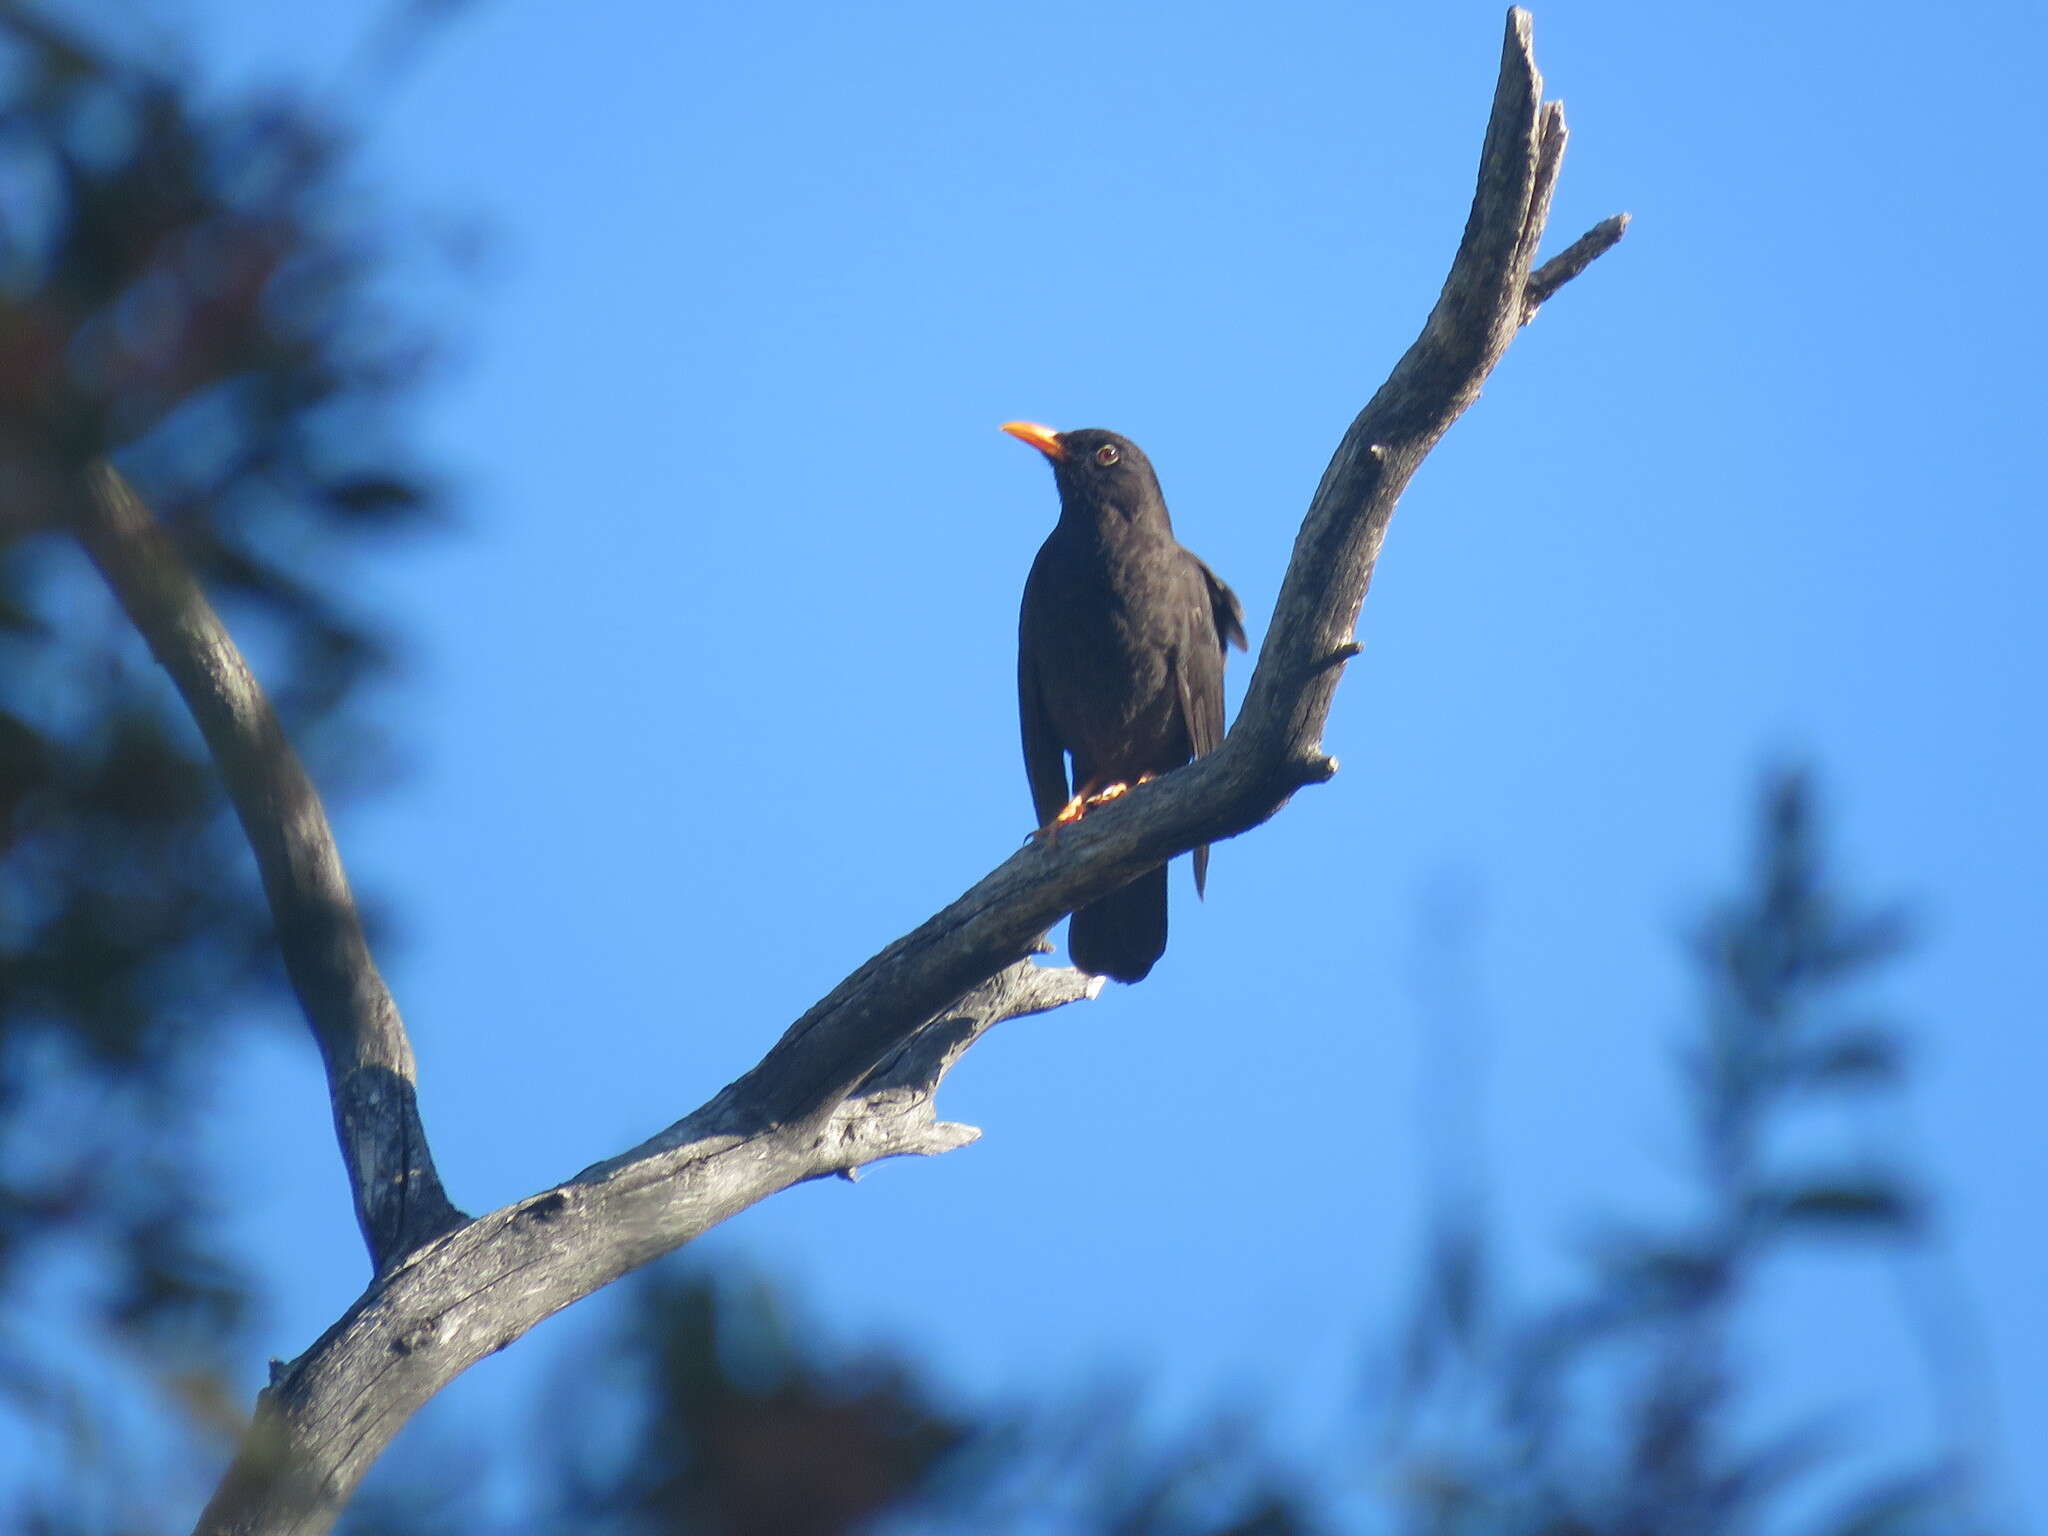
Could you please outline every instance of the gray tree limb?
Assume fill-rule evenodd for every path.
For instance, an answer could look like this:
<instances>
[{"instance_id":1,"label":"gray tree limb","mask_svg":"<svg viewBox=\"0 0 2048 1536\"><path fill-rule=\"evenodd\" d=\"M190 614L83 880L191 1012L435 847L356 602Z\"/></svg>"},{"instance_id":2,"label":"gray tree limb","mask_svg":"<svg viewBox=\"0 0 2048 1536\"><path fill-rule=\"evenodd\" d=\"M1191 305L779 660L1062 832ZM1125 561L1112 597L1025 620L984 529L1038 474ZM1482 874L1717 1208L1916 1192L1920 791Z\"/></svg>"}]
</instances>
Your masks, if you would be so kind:
<instances>
[{"instance_id":1,"label":"gray tree limb","mask_svg":"<svg viewBox=\"0 0 2048 1536\"><path fill-rule=\"evenodd\" d=\"M468 1219L446 1199L417 1112L414 1056L397 1008L373 961L321 800L243 657L173 543L117 471L102 462L89 470L73 515L78 536L126 613L171 677L204 736L256 858L289 978L324 1059L337 1132L362 1232L376 1271Z\"/></svg>"},{"instance_id":2,"label":"gray tree limb","mask_svg":"<svg viewBox=\"0 0 2048 1536\"><path fill-rule=\"evenodd\" d=\"M1099 985L1074 970L1013 963L901 1038L858 1091L812 1125L774 1125L749 1109L731 1088L657 1137L556 1187L479 1218L384 1275L298 1360L276 1372L228 1475L198 1524L201 1532L308 1533L327 1531L369 1467L410 1415L470 1364L514 1341L541 1320L773 1193L821 1175L846 1174L888 1156L942 1153L976 1139L976 1129L938 1121L931 1102L940 1080L969 1045L995 1023L1094 995Z\"/></svg>"},{"instance_id":3,"label":"gray tree limb","mask_svg":"<svg viewBox=\"0 0 2048 1536\"><path fill-rule=\"evenodd\" d=\"M475 1360L514 1341L543 1318L784 1187L893 1155L947 1151L977 1133L936 1119L931 1099L951 1064L993 1023L1093 995L1095 985L1071 971L1033 966L1026 958L1053 922L1169 856L1245 831L1276 813L1298 789L1335 774L1320 738L1389 518L1415 467L1468 405L1535 308L1621 237L1625 219L1610 219L1531 275L1566 140L1561 108L1542 102L1526 12L1512 11L1471 214L1443 291L1419 336L1343 437L1304 520L1241 715L1217 753L1142 787L1063 833L1056 846L1031 842L928 921L869 960L793 1024L756 1067L661 1135L558 1186L434 1236L385 1264L359 1301L297 1360L277 1368L229 1473L197 1526L202 1533L313 1533L327 1530L371 1463L413 1411ZM88 542L196 710L249 711L247 669L222 661L225 635L168 623L124 590L126 560L151 561L148 529L105 514ZM347 893L322 822L313 869L290 865L291 837L305 833L305 795L235 792L275 906L318 890L329 924ZM357 931L333 962L353 991L382 995ZM252 726L207 730L217 752L237 750L244 731L288 757L261 708ZM391 1024L376 1040L411 1076L387 997L369 1011ZM323 1044L367 1027L354 1020L314 1024ZM415 1116L400 1144L426 1154ZM247 768L223 756L231 786ZM317 987L307 1011L333 1004Z\"/></svg>"}]
</instances>

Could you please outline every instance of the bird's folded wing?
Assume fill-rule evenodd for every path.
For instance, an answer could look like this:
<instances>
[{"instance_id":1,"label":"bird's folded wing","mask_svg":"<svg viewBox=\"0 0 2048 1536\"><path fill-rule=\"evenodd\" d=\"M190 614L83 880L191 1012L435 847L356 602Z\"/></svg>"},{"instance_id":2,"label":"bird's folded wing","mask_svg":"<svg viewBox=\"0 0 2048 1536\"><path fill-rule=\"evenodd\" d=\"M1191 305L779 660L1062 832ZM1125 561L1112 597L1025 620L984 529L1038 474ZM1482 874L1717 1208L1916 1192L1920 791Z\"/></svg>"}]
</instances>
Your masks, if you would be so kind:
<instances>
[{"instance_id":1,"label":"bird's folded wing","mask_svg":"<svg viewBox=\"0 0 2048 1536\"><path fill-rule=\"evenodd\" d=\"M1241 603L1234 591L1225 583L1200 559L1190 554L1190 558L1199 569L1208 591L1215 631L1221 648L1233 644L1241 651L1249 648L1243 624L1243 611Z\"/></svg>"},{"instance_id":2,"label":"bird's folded wing","mask_svg":"<svg viewBox=\"0 0 2048 1536\"><path fill-rule=\"evenodd\" d=\"M1065 806L1069 795L1064 750L1044 705L1028 646L1020 648L1018 673L1020 716L1023 754L1039 827L1048 826Z\"/></svg>"}]
</instances>

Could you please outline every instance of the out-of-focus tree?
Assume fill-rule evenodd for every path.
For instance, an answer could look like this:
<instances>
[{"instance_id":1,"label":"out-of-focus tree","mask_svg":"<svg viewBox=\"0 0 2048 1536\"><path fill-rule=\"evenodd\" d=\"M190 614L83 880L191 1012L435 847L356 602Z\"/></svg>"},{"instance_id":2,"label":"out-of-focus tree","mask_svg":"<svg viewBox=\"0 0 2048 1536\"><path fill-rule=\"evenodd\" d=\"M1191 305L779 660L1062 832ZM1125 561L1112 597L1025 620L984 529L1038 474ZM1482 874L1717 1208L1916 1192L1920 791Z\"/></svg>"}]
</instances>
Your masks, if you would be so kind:
<instances>
[{"instance_id":1,"label":"out-of-focus tree","mask_svg":"<svg viewBox=\"0 0 2048 1536\"><path fill-rule=\"evenodd\" d=\"M213 1369L247 1302L244 1278L218 1240L193 1132L229 1034L286 1004L267 913L211 761L176 696L62 528L89 467L110 460L135 483L259 658L282 719L331 795L375 785L387 768L364 688L391 665L390 640L347 601L346 574L369 539L428 526L436 505L394 414L419 376L428 348L378 290L388 246L374 207L348 184L343 130L286 94L208 107L176 44L123 8L103 26L9 4L0 14L0 1390L80 1458L97 1458L79 1397L71 1365L82 1342L103 1341L205 1417L221 1410ZM30 1298L43 1274L68 1261L91 1280Z\"/></svg>"},{"instance_id":2,"label":"out-of-focus tree","mask_svg":"<svg viewBox=\"0 0 2048 1536\"><path fill-rule=\"evenodd\" d=\"M855 1527L920 1489L969 1435L966 1425L933 1408L905 1365L877 1354L836 1366L769 1284L658 1271L636 1286L596 1372L585 1359L564 1382L554 1413L573 1428L555 1442L564 1528L652 1536L826 1536Z\"/></svg>"},{"instance_id":3,"label":"out-of-focus tree","mask_svg":"<svg viewBox=\"0 0 2048 1536\"><path fill-rule=\"evenodd\" d=\"M1180 1444L1162 1444L1139 1430L1144 1404L1136 1392L1103 1390L1008 1410L940 1409L923 1366L873 1351L842 1360L769 1283L686 1271L642 1284L611 1337L607 1369L593 1374L581 1359L575 1377L589 1411L570 1416L586 1433L569 1442L556 1529L634 1536L836 1536L848 1532L1093 1530L1123 1536L1280 1536L1307 1529L1247 1426L1226 1417L1202 1424Z\"/></svg>"},{"instance_id":4,"label":"out-of-focus tree","mask_svg":"<svg viewBox=\"0 0 2048 1536\"><path fill-rule=\"evenodd\" d=\"M1866 1010L1865 979L1901 949L1906 927L1897 911L1860 909L1834 886L1819 852L1813 787L1796 772L1766 783L1753 883L1703 922L1692 946L1701 984L1699 1021L1682 1054L1690 1190L1676 1215L1605 1224L1579 1295L1551 1307L1513 1308L1471 1191L1452 1188L1442 1202L1390 1398L1393 1485L1402 1506L1400 1528L1425 1536L1726 1536L1749 1531L1799 1531L1821 1536L1957 1533L1981 1529L1964 1446L1877 1478L1830 1509L1813 1485L1851 1450L1824 1415L1790 1430L1756 1431L1757 1398L1732 1338L1770 1263L1793 1252L1857 1241L1876 1260L1906 1259L1928 1238L1931 1204L1897 1147L1863 1134L1828 1146L1827 1129L1877 1110L1899 1087L1906 1057L1898 1028Z\"/></svg>"},{"instance_id":5,"label":"out-of-focus tree","mask_svg":"<svg viewBox=\"0 0 2048 1536\"><path fill-rule=\"evenodd\" d=\"M1025 1404L945 1404L924 1363L882 1350L841 1350L770 1280L672 1260L631 1282L598 1340L565 1354L539 1408L530 1458L516 1474L506 1450L433 1439L421 1455L402 1445L367 1485L341 1526L346 1536L432 1536L477 1529L469 1498L448 1499L450 1457L467 1464L466 1489L525 1482L532 1504L497 1536L939 1536L964 1530L1006 1536L1053 1532L1127 1536L1300 1536L1327 1528L1310 1517L1311 1500L1245 1414L1216 1412L1175 1437L1159 1433L1140 1382L1059 1392Z\"/></svg>"}]
</instances>

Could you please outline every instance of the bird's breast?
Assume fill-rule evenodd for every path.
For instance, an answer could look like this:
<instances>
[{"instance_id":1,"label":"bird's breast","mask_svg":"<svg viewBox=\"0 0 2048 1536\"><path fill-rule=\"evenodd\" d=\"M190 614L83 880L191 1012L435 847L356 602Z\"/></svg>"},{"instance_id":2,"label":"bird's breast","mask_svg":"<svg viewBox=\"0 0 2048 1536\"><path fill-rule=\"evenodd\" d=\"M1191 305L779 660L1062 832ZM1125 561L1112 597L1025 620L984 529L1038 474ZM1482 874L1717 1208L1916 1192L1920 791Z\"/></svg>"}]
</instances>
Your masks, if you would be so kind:
<instances>
[{"instance_id":1,"label":"bird's breast","mask_svg":"<svg viewBox=\"0 0 2048 1536\"><path fill-rule=\"evenodd\" d=\"M1186 760L1188 749L1171 665L1179 635L1174 610L1180 555L1178 547L1101 549L1084 540L1065 540L1056 535L1042 548L1027 585L1021 640L1033 656L1040 692L1059 737L1081 760L1118 777L1166 770Z\"/></svg>"}]
</instances>

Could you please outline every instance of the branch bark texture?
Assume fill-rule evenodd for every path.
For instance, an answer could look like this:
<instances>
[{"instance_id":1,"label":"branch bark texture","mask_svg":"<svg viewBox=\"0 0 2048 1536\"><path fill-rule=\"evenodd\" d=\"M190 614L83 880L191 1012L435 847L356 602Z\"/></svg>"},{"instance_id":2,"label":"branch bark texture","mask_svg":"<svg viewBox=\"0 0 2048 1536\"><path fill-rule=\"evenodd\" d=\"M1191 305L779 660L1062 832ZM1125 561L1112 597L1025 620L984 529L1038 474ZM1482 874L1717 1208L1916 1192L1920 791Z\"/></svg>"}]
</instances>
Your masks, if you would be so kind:
<instances>
[{"instance_id":1,"label":"branch bark texture","mask_svg":"<svg viewBox=\"0 0 2048 1536\"><path fill-rule=\"evenodd\" d=\"M1341 439L1304 520L1240 717L1217 753L1141 787L1047 843L1030 842L932 918L867 961L795 1022L755 1068L655 1138L556 1187L465 1223L440 1193L413 1105L411 1059L397 1014L368 957L319 803L227 636L164 540L113 476L101 477L83 530L89 548L202 723L255 848L298 991L328 1060L336 1116L379 1274L356 1304L262 1393L252 1426L198 1529L207 1533L313 1533L327 1530L369 1466L410 1414L457 1374L556 1311L784 1187L895 1155L948 1151L979 1133L937 1120L931 1098L955 1059L994 1023L1094 995L1094 982L1026 959L1053 922L1168 857L1259 825L1300 789L1336 773L1320 739L1344 664L1358 652L1352 633L1396 501L1426 454L1465 409L1535 309L1621 237L1626 217L1610 218L1532 274L1566 140L1561 107L1543 102L1526 12L1512 10L1471 212L1447 281L1419 336Z\"/></svg>"}]
</instances>

